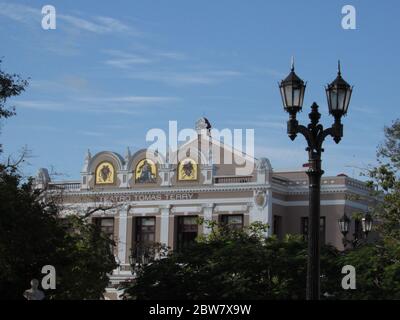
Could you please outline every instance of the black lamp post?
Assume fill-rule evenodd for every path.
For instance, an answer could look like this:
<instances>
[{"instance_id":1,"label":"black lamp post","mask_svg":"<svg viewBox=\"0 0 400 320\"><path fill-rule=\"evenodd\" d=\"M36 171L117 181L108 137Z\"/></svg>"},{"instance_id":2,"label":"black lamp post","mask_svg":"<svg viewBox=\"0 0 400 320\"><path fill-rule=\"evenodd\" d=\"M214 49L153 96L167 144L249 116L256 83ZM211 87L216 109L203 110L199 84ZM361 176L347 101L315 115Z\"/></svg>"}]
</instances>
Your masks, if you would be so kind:
<instances>
[{"instance_id":1,"label":"black lamp post","mask_svg":"<svg viewBox=\"0 0 400 320\"><path fill-rule=\"evenodd\" d=\"M307 127L299 124L296 118L297 112L301 111L303 103L306 84L294 73L294 64L292 61L291 71L289 75L279 84L284 110L289 113L289 119L287 123L287 133L291 140L294 140L299 133L305 137L308 146L306 150L309 156L309 168L307 172L309 179L309 219L308 242L307 281L307 285L306 296L307 300L318 300L320 297L320 243L319 239L320 221L320 183L323 172L321 168L321 153L324 151L322 145L324 140L328 135L332 136L335 142L339 143L343 135L343 126L341 123L341 117L347 113L352 91L352 87L341 77L340 62L338 68L338 73L336 79L326 87L326 91L328 103L329 113L334 116L334 122L332 126L324 130L319 121L321 115L318 111L318 105L314 102L311 107L311 111L309 114L310 122Z\"/></svg>"}]
</instances>

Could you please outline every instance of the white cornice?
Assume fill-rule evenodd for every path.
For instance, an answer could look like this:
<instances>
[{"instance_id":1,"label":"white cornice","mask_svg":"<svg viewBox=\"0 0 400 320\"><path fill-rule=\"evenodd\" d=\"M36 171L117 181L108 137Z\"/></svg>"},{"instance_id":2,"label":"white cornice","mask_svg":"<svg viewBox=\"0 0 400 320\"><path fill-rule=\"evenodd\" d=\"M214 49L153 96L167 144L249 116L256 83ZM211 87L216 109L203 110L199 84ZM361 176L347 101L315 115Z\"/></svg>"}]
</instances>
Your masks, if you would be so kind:
<instances>
[{"instance_id":1,"label":"white cornice","mask_svg":"<svg viewBox=\"0 0 400 320\"><path fill-rule=\"evenodd\" d=\"M349 192L365 196L370 196L370 194L367 190L363 190L346 184L333 184L329 185L325 184L321 184L321 193L338 193ZM286 195L304 195L309 193L308 184L304 185L290 186L285 187L277 184L272 184L272 190Z\"/></svg>"},{"instance_id":2,"label":"white cornice","mask_svg":"<svg viewBox=\"0 0 400 320\"><path fill-rule=\"evenodd\" d=\"M369 206L358 202L343 199L339 199L337 200L321 200L321 206L329 206L344 205L353 207L359 209L363 210L367 210ZM306 206L310 205L308 200L300 201L286 201L278 199L273 198L272 202L273 204L277 204L286 207L297 207Z\"/></svg>"},{"instance_id":3,"label":"white cornice","mask_svg":"<svg viewBox=\"0 0 400 320\"><path fill-rule=\"evenodd\" d=\"M208 199L193 199L191 200L165 200L143 201L127 201L124 203L136 205L130 210L133 212L140 210L142 210L138 207L156 207L159 209L163 208L167 205L170 209L175 207L182 206L199 206L199 210L201 210L204 203L208 201ZM214 205L228 204L232 205L239 204L243 206L249 207L253 200L253 197L245 197L243 198L214 198L212 202L216 204ZM93 202L88 203L81 203L79 204L65 203L66 208L64 208L65 211L68 210L72 212L77 209L85 209L89 207L94 207L100 204ZM113 204L110 202L103 202L102 205ZM119 211L116 207L114 212Z\"/></svg>"},{"instance_id":4,"label":"white cornice","mask_svg":"<svg viewBox=\"0 0 400 320\"><path fill-rule=\"evenodd\" d=\"M247 183L245 184L241 184L218 186L214 185L208 186L197 186L193 187L191 186L176 188L168 188L146 189L134 190L136 189L117 189L107 190L73 191L66 193L64 193L64 197L84 196L105 195L118 195L116 196L143 194L162 194L185 193L195 193L218 192L228 192L243 191L266 190L272 187L268 184Z\"/></svg>"}]
</instances>

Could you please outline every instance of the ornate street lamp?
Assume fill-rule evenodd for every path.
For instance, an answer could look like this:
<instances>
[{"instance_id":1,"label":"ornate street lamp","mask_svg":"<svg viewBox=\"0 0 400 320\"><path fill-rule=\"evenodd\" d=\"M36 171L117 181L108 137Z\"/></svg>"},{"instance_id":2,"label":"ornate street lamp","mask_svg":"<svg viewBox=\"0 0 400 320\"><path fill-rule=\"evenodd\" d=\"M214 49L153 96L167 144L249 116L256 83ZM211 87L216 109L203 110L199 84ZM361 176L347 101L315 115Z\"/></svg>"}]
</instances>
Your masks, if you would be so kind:
<instances>
[{"instance_id":1,"label":"ornate street lamp","mask_svg":"<svg viewBox=\"0 0 400 320\"><path fill-rule=\"evenodd\" d=\"M340 231L343 235L343 244L346 249L348 243L352 244L352 248L355 248L359 246L363 243L363 237L359 238L359 235L356 227L353 235L353 239L351 240L347 240L346 236L350 229L350 224L351 220L344 214L338 221ZM360 220L356 220L361 222L362 231L365 235L366 240L370 231L371 233L373 222L372 216L368 213Z\"/></svg>"},{"instance_id":2,"label":"ornate street lamp","mask_svg":"<svg viewBox=\"0 0 400 320\"><path fill-rule=\"evenodd\" d=\"M289 119L287 123L287 133L291 140L294 140L299 133L305 137L308 146L306 150L309 156L309 168L307 172L309 179L309 221L308 244L307 279L307 287L306 296L308 300L317 300L320 296L320 243L319 239L320 221L320 183L323 172L321 168L321 154L323 151L322 145L324 140L328 135L332 136L335 142L339 143L343 135L343 126L341 123L341 119L347 112L351 96L352 88L341 76L340 63L338 69L338 73L336 79L330 84L326 88L329 112L335 119L332 126L324 130L319 121L321 115L318 111L318 105L314 102L311 107L311 111L309 114L310 122L307 127L299 124L296 118L297 113L302 110L302 107L306 85L294 72L294 64L292 59L291 73L279 84L284 110L289 113Z\"/></svg>"},{"instance_id":3,"label":"ornate street lamp","mask_svg":"<svg viewBox=\"0 0 400 320\"><path fill-rule=\"evenodd\" d=\"M346 115L348 108L352 92L353 87L352 87L342 78L341 73L340 60L338 63L338 73L336 79L330 84L326 85L326 92L328 104L329 112L331 114L336 118L337 117L339 118Z\"/></svg>"},{"instance_id":4,"label":"ornate street lamp","mask_svg":"<svg viewBox=\"0 0 400 320\"><path fill-rule=\"evenodd\" d=\"M304 96L306 85L303 80L298 77L294 71L294 62L292 58L291 72L289 74L279 85L284 108L287 112L291 114L295 114L302 110L303 100L304 100Z\"/></svg>"},{"instance_id":5,"label":"ornate street lamp","mask_svg":"<svg viewBox=\"0 0 400 320\"><path fill-rule=\"evenodd\" d=\"M372 229L373 220L371 215L370 214L366 214L365 217L363 217L361 221L363 233L364 232L367 238L368 234Z\"/></svg>"},{"instance_id":6,"label":"ornate street lamp","mask_svg":"<svg viewBox=\"0 0 400 320\"><path fill-rule=\"evenodd\" d=\"M344 214L343 215L338 221L340 231L343 235L345 238L349 231L350 223L350 219L346 216L348 215Z\"/></svg>"}]
</instances>

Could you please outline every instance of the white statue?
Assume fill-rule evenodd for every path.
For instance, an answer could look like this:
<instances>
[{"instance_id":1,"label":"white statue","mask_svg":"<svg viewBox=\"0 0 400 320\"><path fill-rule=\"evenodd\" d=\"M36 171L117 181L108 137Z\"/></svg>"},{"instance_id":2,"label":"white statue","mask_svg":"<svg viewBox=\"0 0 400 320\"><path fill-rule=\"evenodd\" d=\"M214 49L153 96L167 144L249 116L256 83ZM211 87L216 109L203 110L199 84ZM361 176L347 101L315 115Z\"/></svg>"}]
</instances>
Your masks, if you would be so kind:
<instances>
[{"instance_id":1,"label":"white statue","mask_svg":"<svg viewBox=\"0 0 400 320\"><path fill-rule=\"evenodd\" d=\"M32 279L30 283L31 285L31 289L26 289L23 295L27 300L43 300L45 297L44 292L38 289L39 281L36 279Z\"/></svg>"},{"instance_id":2,"label":"white statue","mask_svg":"<svg viewBox=\"0 0 400 320\"><path fill-rule=\"evenodd\" d=\"M200 133L204 130L209 133L209 132L211 129L211 125L207 118L203 117L201 118L200 118L196 121L195 128L198 133Z\"/></svg>"}]
</instances>

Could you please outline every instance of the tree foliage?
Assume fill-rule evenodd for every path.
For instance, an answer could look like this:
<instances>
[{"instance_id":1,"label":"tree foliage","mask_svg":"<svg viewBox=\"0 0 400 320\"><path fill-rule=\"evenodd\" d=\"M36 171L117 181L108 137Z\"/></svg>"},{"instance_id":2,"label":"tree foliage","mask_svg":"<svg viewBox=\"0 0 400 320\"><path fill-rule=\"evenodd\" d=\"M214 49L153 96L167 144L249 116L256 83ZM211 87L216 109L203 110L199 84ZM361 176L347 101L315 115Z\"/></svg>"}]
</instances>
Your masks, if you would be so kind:
<instances>
[{"instance_id":1,"label":"tree foliage","mask_svg":"<svg viewBox=\"0 0 400 320\"><path fill-rule=\"evenodd\" d=\"M340 288L333 293L337 299L370 300L383 300L400 299L400 248L397 243L383 241L378 243L366 244L355 249L344 252L340 255L336 262L338 266L352 265L356 271L356 290L344 290Z\"/></svg>"},{"instance_id":2,"label":"tree foliage","mask_svg":"<svg viewBox=\"0 0 400 320\"><path fill-rule=\"evenodd\" d=\"M21 161L14 163L0 163L0 299L23 299L22 293L30 287L30 281L34 278L41 279L44 275L40 273L44 265L53 265L56 270L56 289L45 292L47 299L100 299L108 282L108 275L116 266L115 260L110 247L114 244L101 232L98 227L77 216L60 217L58 207L51 201L45 202L40 190L35 190L31 179L25 179L19 173ZM15 114L14 109L6 108L7 100L11 97L19 95L25 88L28 83L17 75L6 73L0 70L0 118L7 118Z\"/></svg>"},{"instance_id":3,"label":"tree foliage","mask_svg":"<svg viewBox=\"0 0 400 320\"><path fill-rule=\"evenodd\" d=\"M377 155L378 165L369 170L367 174L370 179L369 184L375 187L375 192L372 194L380 199L373 209L374 222L374 227L379 237L373 243L362 246L356 250L351 250L338 261L343 265L349 264L354 266L357 271L357 289L340 293L342 298L347 299L400 299L400 177L399 173L400 165L400 118L393 122L391 126L385 127L384 132L385 138L382 144L378 148Z\"/></svg>"},{"instance_id":4,"label":"tree foliage","mask_svg":"<svg viewBox=\"0 0 400 320\"><path fill-rule=\"evenodd\" d=\"M389 241L396 241L400 244L400 177L399 173L400 167L400 119L396 119L391 126L385 128L385 141L379 146L377 154L379 165L373 168L368 172L371 179L370 183L378 186L377 194L382 200L374 210L374 215L379 222L376 226L381 236L385 238Z\"/></svg>"},{"instance_id":5,"label":"tree foliage","mask_svg":"<svg viewBox=\"0 0 400 320\"><path fill-rule=\"evenodd\" d=\"M59 217L59 210L57 206L50 202L41 201L42 197L40 191L32 189L32 181L23 183L20 176L12 169L10 170L0 165L0 299L21 299L23 291L29 288L29 283L32 278L42 279L41 269L45 265L53 265L56 270L56 289L45 292L48 299L97 299L101 297L108 282L108 275L116 266L115 260L111 248L113 244L96 226L77 216L73 215L63 218Z\"/></svg>"},{"instance_id":6,"label":"tree foliage","mask_svg":"<svg viewBox=\"0 0 400 320\"><path fill-rule=\"evenodd\" d=\"M0 118L7 118L11 116L15 115L15 107L7 107L6 102L11 97L20 95L25 89L28 84L28 81L20 77L20 75L7 73L0 68ZM2 61L0 59L0 67Z\"/></svg>"},{"instance_id":7,"label":"tree foliage","mask_svg":"<svg viewBox=\"0 0 400 320\"><path fill-rule=\"evenodd\" d=\"M172 252L164 259L154 261L141 268L138 273L136 281L126 290L126 297L136 299L182 299L186 300L211 299L305 299L306 271L306 244L300 237L288 236L283 241L279 241L274 237L264 238L263 233L265 226L258 224L254 224L244 230L233 230L229 228L218 227L218 232L215 227L210 236L204 237L182 252ZM323 290L337 282L331 278L332 274L338 275L340 271L335 273L337 266L331 263L338 253L333 247L323 247L323 258L321 262L324 277L322 282Z\"/></svg>"}]
</instances>

